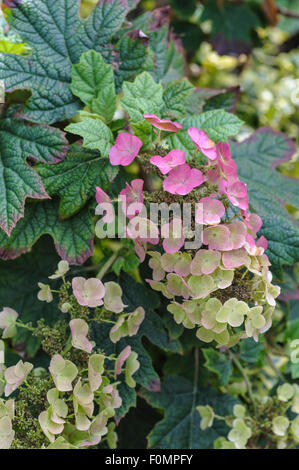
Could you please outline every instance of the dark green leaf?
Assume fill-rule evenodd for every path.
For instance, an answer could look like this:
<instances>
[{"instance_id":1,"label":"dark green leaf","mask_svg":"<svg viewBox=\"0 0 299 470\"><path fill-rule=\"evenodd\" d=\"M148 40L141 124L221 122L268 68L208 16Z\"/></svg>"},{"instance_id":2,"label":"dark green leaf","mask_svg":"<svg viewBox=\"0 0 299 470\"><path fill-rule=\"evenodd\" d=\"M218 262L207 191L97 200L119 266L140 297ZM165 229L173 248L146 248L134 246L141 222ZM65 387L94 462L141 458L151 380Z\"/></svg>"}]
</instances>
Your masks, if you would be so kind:
<instances>
[{"instance_id":1,"label":"dark green leaf","mask_svg":"<svg viewBox=\"0 0 299 470\"><path fill-rule=\"evenodd\" d=\"M60 198L59 211L59 215L61 219L69 218L81 209L91 197L95 197L96 187L99 186L104 189L111 183L118 173L117 167L112 167L107 159L103 159L97 152L86 150L75 144L70 147L68 155L62 163L54 166L41 164L35 167L38 173L41 177L46 190L50 196L58 195Z\"/></svg>"},{"instance_id":2,"label":"dark green leaf","mask_svg":"<svg viewBox=\"0 0 299 470\"><path fill-rule=\"evenodd\" d=\"M53 237L56 249L61 258L68 260L71 264L82 264L86 259L92 255L93 249L93 223L87 207L73 218L64 221L60 221L58 215L58 203L53 201L48 201L40 203L32 204L26 207L24 218L19 221L9 237L3 232L0 235L0 258L5 260L14 259L22 254L27 252L40 237L45 234L49 234Z\"/></svg>"},{"instance_id":3,"label":"dark green leaf","mask_svg":"<svg viewBox=\"0 0 299 470\"><path fill-rule=\"evenodd\" d=\"M219 381L221 385L227 385L227 384L232 373L232 366L231 361L228 356L212 348L203 348L202 351L205 358L205 367L216 374L218 375Z\"/></svg>"},{"instance_id":4,"label":"dark green leaf","mask_svg":"<svg viewBox=\"0 0 299 470\"><path fill-rule=\"evenodd\" d=\"M261 216L263 221L263 227L259 233L267 238L269 244L267 252L272 263L279 265L285 264L290 265L299 260L299 226L283 207L286 202L299 208L299 185L298 180L284 176L275 169L279 164L290 159L295 150L294 142L284 134L276 132L269 128L264 128L255 132L249 139L237 144L232 144L232 156L237 161L240 179L247 183L249 199L252 210Z\"/></svg>"},{"instance_id":5,"label":"dark green leaf","mask_svg":"<svg viewBox=\"0 0 299 470\"><path fill-rule=\"evenodd\" d=\"M211 388L200 388L195 384L179 376L170 376L165 379L161 392L152 392L145 390L141 393L149 402L154 407L165 410L164 418L154 427L149 436L149 440L150 448L159 449L202 449L213 448L213 443L216 438L220 436L227 436L228 427L221 421L216 420L212 428L201 430L200 425L201 418L195 407L199 405L209 405L214 409L216 414L223 416L231 414L233 406L236 402L234 398L228 395L220 395Z\"/></svg>"},{"instance_id":6,"label":"dark green leaf","mask_svg":"<svg viewBox=\"0 0 299 470\"><path fill-rule=\"evenodd\" d=\"M11 91L17 89L31 89L32 97L26 104L23 110L24 115L31 120L37 122L47 122L62 121L75 115L80 106L79 101L72 94L70 90L71 74L71 66L79 61L81 54L91 49L102 51L108 45L113 34L120 28L128 9L125 0L100 0L90 16L85 20L79 19L79 2L72 0L21 0L12 11L10 22L12 28L32 47L33 51L30 57L17 56L12 54L2 54L0 61L0 78L4 79L6 91Z\"/></svg>"},{"instance_id":7,"label":"dark green leaf","mask_svg":"<svg viewBox=\"0 0 299 470\"><path fill-rule=\"evenodd\" d=\"M63 133L57 129L52 128L45 126L32 125L15 118L4 118L0 122L0 227L9 235L19 219L23 216L24 212L25 199L29 197L38 199L49 198L40 178L36 172L28 163L28 159L46 163L56 163L64 158L67 151L68 145Z\"/></svg>"}]
</instances>

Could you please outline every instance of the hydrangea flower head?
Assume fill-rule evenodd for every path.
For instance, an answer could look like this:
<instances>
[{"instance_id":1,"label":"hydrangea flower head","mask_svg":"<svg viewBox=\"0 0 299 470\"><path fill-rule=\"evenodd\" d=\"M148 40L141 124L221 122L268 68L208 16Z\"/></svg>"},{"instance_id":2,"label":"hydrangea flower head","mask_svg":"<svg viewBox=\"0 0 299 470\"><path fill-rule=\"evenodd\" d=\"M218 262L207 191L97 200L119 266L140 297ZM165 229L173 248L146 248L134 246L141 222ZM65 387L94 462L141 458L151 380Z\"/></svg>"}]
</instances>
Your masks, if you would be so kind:
<instances>
[{"instance_id":1,"label":"hydrangea flower head","mask_svg":"<svg viewBox=\"0 0 299 470\"><path fill-rule=\"evenodd\" d=\"M206 132L195 127L190 127L187 132L189 136L196 146L205 156L211 160L213 160L217 159L217 153L216 144L211 140Z\"/></svg>"},{"instance_id":2,"label":"hydrangea flower head","mask_svg":"<svg viewBox=\"0 0 299 470\"><path fill-rule=\"evenodd\" d=\"M119 133L116 139L114 147L113 145L109 152L109 158L111 165L120 165L125 166L130 165L138 154L140 149L143 144L141 140L135 136L128 133Z\"/></svg>"},{"instance_id":3,"label":"hydrangea flower head","mask_svg":"<svg viewBox=\"0 0 299 470\"><path fill-rule=\"evenodd\" d=\"M158 155L151 157L150 162L154 165L159 168L160 172L164 175L168 173L174 168L178 166L186 163L185 154L186 153L182 151L173 149L164 157L162 157Z\"/></svg>"},{"instance_id":4,"label":"hydrangea flower head","mask_svg":"<svg viewBox=\"0 0 299 470\"><path fill-rule=\"evenodd\" d=\"M170 132L178 132L183 127L180 123L176 122L172 122L171 120L167 119L161 119L155 115L153 114L144 114L143 116L145 120L151 124L158 129Z\"/></svg>"},{"instance_id":5,"label":"hydrangea flower head","mask_svg":"<svg viewBox=\"0 0 299 470\"><path fill-rule=\"evenodd\" d=\"M188 164L183 164L171 170L167 177L163 180L163 186L164 190L172 194L185 195L192 191L195 188L201 185L204 181L204 177L201 171L197 169L191 169Z\"/></svg>"},{"instance_id":6,"label":"hydrangea flower head","mask_svg":"<svg viewBox=\"0 0 299 470\"><path fill-rule=\"evenodd\" d=\"M73 294L74 294L79 304L83 306L87 306L92 308L103 305L103 298L105 294L105 289L103 283L98 279L94 278L86 279L82 277L75 277L72 281Z\"/></svg>"}]
</instances>

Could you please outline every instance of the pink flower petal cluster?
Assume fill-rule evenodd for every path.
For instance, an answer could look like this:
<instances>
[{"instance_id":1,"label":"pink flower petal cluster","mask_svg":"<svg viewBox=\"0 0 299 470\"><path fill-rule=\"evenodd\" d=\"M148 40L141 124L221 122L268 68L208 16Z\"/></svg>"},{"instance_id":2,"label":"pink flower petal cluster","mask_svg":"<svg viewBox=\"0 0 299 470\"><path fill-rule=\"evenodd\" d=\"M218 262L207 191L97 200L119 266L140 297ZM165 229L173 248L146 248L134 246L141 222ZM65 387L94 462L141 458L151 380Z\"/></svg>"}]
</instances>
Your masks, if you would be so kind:
<instances>
[{"instance_id":1,"label":"pink flower petal cluster","mask_svg":"<svg viewBox=\"0 0 299 470\"><path fill-rule=\"evenodd\" d=\"M185 164L186 160L185 159L185 152L178 150L174 149L169 152L165 157L162 157L158 155L151 157L150 162L151 163L159 168L160 172L164 175L176 167L180 165Z\"/></svg>"},{"instance_id":2,"label":"pink flower petal cluster","mask_svg":"<svg viewBox=\"0 0 299 470\"><path fill-rule=\"evenodd\" d=\"M170 132L178 132L183 127L180 123L176 122L172 122L171 120L167 119L161 119L155 115L153 114L144 114L144 119L146 120L155 127L161 130L167 131Z\"/></svg>"},{"instance_id":3,"label":"pink flower petal cluster","mask_svg":"<svg viewBox=\"0 0 299 470\"><path fill-rule=\"evenodd\" d=\"M163 182L163 189L168 192L172 194L181 195L185 195L192 191L195 188L199 186L204 182L204 178L203 174L200 170L196 169L191 169L188 164L182 164L170 171L170 172Z\"/></svg>"},{"instance_id":4,"label":"pink flower petal cluster","mask_svg":"<svg viewBox=\"0 0 299 470\"><path fill-rule=\"evenodd\" d=\"M112 166L120 165L125 166L130 165L137 155L138 155L139 151L143 144L141 140L135 136L130 135L132 134L122 132L118 134L114 146L112 146L109 152L109 159Z\"/></svg>"}]
</instances>

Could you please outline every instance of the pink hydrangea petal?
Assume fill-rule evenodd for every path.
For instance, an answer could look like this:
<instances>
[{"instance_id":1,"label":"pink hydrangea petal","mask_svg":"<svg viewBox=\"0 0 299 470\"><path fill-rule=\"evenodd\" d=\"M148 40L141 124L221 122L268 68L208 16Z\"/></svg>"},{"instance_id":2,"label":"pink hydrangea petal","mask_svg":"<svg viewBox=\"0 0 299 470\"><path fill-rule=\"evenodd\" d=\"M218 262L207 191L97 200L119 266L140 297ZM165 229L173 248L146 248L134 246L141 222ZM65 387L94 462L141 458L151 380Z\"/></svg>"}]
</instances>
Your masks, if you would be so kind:
<instances>
[{"instance_id":1,"label":"pink hydrangea petal","mask_svg":"<svg viewBox=\"0 0 299 470\"><path fill-rule=\"evenodd\" d=\"M158 167L162 174L166 174L174 168L185 163L185 152L178 150L174 149L169 152L165 157L157 156L153 156L150 160L150 162L154 165Z\"/></svg>"},{"instance_id":2,"label":"pink hydrangea petal","mask_svg":"<svg viewBox=\"0 0 299 470\"><path fill-rule=\"evenodd\" d=\"M225 212L225 208L222 202L216 199L214 199L210 197L205 197L201 199L200 198L199 204L203 204L203 224L207 224L209 225L216 224L220 223L221 219L223 216ZM197 221L195 217L196 223Z\"/></svg>"},{"instance_id":3,"label":"pink hydrangea petal","mask_svg":"<svg viewBox=\"0 0 299 470\"><path fill-rule=\"evenodd\" d=\"M217 225L219 226L208 227L204 229L203 234L203 243L209 246L210 249L215 250L231 250L230 234L229 229L222 225Z\"/></svg>"},{"instance_id":4,"label":"pink hydrangea petal","mask_svg":"<svg viewBox=\"0 0 299 470\"><path fill-rule=\"evenodd\" d=\"M143 145L141 140L135 136L128 133L119 133L116 139L114 147L112 146L109 152L109 160L112 165L119 165L126 166L130 164L135 158L138 154L140 149Z\"/></svg>"},{"instance_id":5,"label":"pink hydrangea petal","mask_svg":"<svg viewBox=\"0 0 299 470\"><path fill-rule=\"evenodd\" d=\"M218 168L213 168L215 169L211 169L207 172L206 177L207 182L208 182L212 184L218 184L221 178L221 174Z\"/></svg>"},{"instance_id":6,"label":"pink hydrangea petal","mask_svg":"<svg viewBox=\"0 0 299 470\"><path fill-rule=\"evenodd\" d=\"M184 244L185 238L183 233L183 229L181 219L175 218L170 223L164 224L161 228L161 237L170 235L168 238L164 238L163 243L163 248L166 253L177 253Z\"/></svg>"},{"instance_id":7,"label":"pink hydrangea petal","mask_svg":"<svg viewBox=\"0 0 299 470\"><path fill-rule=\"evenodd\" d=\"M164 158L158 155L151 157L150 162L150 163L159 168L160 172L164 175L168 173L171 169L171 168L168 163L165 159L167 157L164 157Z\"/></svg>"},{"instance_id":8,"label":"pink hydrangea petal","mask_svg":"<svg viewBox=\"0 0 299 470\"><path fill-rule=\"evenodd\" d=\"M196 169L191 169L188 164L183 164L170 171L169 175L168 175L163 182L163 186L164 190L172 194L182 195L186 195L196 187L202 184L204 180L204 177L201 171Z\"/></svg>"},{"instance_id":9,"label":"pink hydrangea petal","mask_svg":"<svg viewBox=\"0 0 299 470\"><path fill-rule=\"evenodd\" d=\"M136 179L131 181L132 184L126 183L126 188L120 191L120 198L122 201L122 210L125 215L129 218L131 218L138 214L142 211L144 198L143 195L143 189L144 181L141 179Z\"/></svg>"},{"instance_id":10,"label":"pink hydrangea petal","mask_svg":"<svg viewBox=\"0 0 299 470\"><path fill-rule=\"evenodd\" d=\"M247 233L246 225L241 221L237 220L227 225L230 231L230 239L232 243L232 248L234 249L238 249L245 245Z\"/></svg>"},{"instance_id":11,"label":"pink hydrangea petal","mask_svg":"<svg viewBox=\"0 0 299 470\"><path fill-rule=\"evenodd\" d=\"M192 186L192 189L199 186L200 185L204 182L204 176L202 172L199 170L194 168L192 169L191 170L189 184L193 185Z\"/></svg>"},{"instance_id":12,"label":"pink hydrangea petal","mask_svg":"<svg viewBox=\"0 0 299 470\"><path fill-rule=\"evenodd\" d=\"M145 243L143 243L137 240L134 240L134 248L137 255L139 258L141 264L145 259L146 252L147 248L147 244Z\"/></svg>"},{"instance_id":13,"label":"pink hydrangea petal","mask_svg":"<svg viewBox=\"0 0 299 470\"><path fill-rule=\"evenodd\" d=\"M70 321L69 325L71 330L72 336L72 344L74 348L77 348L82 350L90 354L92 350L92 345L88 339L87 337L88 333L89 330L88 325L83 319L74 319Z\"/></svg>"},{"instance_id":14,"label":"pink hydrangea petal","mask_svg":"<svg viewBox=\"0 0 299 470\"><path fill-rule=\"evenodd\" d=\"M230 177L237 177L237 166L234 160L232 159L229 144L221 142L217 144L217 153L218 155L217 162L222 171L226 176L227 178Z\"/></svg>"},{"instance_id":15,"label":"pink hydrangea petal","mask_svg":"<svg viewBox=\"0 0 299 470\"><path fill-rule=\"evenodd\" d=\"M261 218L256 214L252 213L248 214L247 211L241 211L242 213L243 218L244 222L248 228L249 229L249 233L254 237L256 237L257 232L259 231L262 226L263 223Z\"/></svg>"},{"instance_id":16,"label":"pink hydrangea petal","mask_svg":"<svg viewBox=\"0 0 299 470\"><path fill-rule=\"evenodd\" d=\"M247 265L250 260L245 249L241 248L242 249L233 250L225 252L222 255L222 261L225 268L229 269L233 269L240 266Z\"/></svg>"},{"instance_id":17,"label":"pink hydrangea petal","mask_svg":"<svg viewBox=\"0 0 299 470\"><path fill-rule=\"evenodd\" d=\"M85 306L87 305L87 302L82 293L83 293L84 286L85 282L85 278L81 277L76 277L72 279L72 285L73 293L75 296L77 300L80 305Z\"/></svg>"},{"instance_id":18,"label":"pink hydrangea petal","mask_svg":"<svg viewBox=\"0 0 299 470\"><path fill-rule=\"evenodd\" d=\"M111 223L114 219L114 210L111 201L110 197L99 187L97 187L96 190L96 200L98 204L99 207L106 212L102 220L106 223ZM100 215L99 214L99 211L96 210L96 214Z\"/></svg>"},{"instance_id":19,"label":"pink hydrangea petal","mask_svg":"<svg viewBox=\"0 0 299 470\"><path fill-rule=\"evenodd\" d=\"M263 248L265 250L266 250L268 246L268 242L266 238L263 236L261 236L257 242L257 246Z\"/></svg>"},{"instance_id":20,"label":"pink hydrangea petal","mask_svg":"<svg viewBox=\"0 0 299 470\"><path fill-rule=\"evenodd\" d=\"M195 127L190 127L187 132L189 136L196 146L205 156L211 160L216 160L217 158L217 151L215 143L211 140L206 132Z\"/></svg>"},{"instance_id":21,"label":"pink hydrangea petal","mask_svg":"<svg viewBox=\"0 0 299 470\"><path fill-rule=\"evenodd\" d=\"M237 179L230 179L227 184L227 186L225 190L225 192L227 196L232 203L234 205L245 211L247 210L249 206L246 185Z\"/></svg>"},{"instance_id":22,"label":"pink hydrangea petal","mask_svg":"<svg viewBox=\"0 0 299 470\"><path fill-rule=\"evenodd\" d=\"M171 120L167 119L161 119L155 115L153 114L144 114L143 117L151 124L155 127L161 130L172 132L178 132L183 127L180 123L176 122L172 122Z\"/></svg>"},{"instance_id":23,"label":"pink hydrangea petal","mask_svg":"<svg viewBox=\"0 0 299 470\"><path fill-rule=\"evenodd\" d=\"M119 355L116 361L115 368L115 374L116 376L122 373L122 367L125 362L130 355L132 351L131 346L126 346Z\"/></svg>"},{"instance_id":24,"label":"pink hydrangea petal","mask_svg":"<svg viewBox=\"0 0 299 470\"><path fill-rule=\"evenodd\" d=\"M220 252L214 250L210 250L200 249L196 254L192 261L191 266L191 274L196 275L201 275L203 274L208 275L214 272L220 264L221 256Z\"/></svg>"}]
</instances>

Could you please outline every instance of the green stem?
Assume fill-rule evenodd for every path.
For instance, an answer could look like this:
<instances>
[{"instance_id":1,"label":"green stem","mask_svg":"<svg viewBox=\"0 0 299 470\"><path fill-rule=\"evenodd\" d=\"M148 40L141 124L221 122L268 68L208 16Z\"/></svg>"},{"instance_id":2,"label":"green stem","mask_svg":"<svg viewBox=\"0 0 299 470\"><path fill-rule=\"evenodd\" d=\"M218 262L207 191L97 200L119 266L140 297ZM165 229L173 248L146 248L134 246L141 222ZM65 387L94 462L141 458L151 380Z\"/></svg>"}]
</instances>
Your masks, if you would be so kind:
<instances>
[{"instance_id":1,"label":"green stem","mask_svg":"<svg viewBox=\"0 0 299 470\"><path fill-rule=\"evenodd\" d=\"M115 322L110 320L104 319L99 319L96 318L88 320L91 322L91 321L100 322L109 323L114 325L117 323Z\"/></svg>"},{"instance_id":2,"label":"green stem","mask_svg":"<svg viewBox=\"0 0 299 470\"><path fill-rule=\"evenodd\" d=\"M30 390L34 392L34 390L29 384L27 381L28 380L24 380L24 382L23 382L29 389Z\"/></svg>"},{"instance_id":3,"label":"green stem","mask_svg":"<svg viewBox=\"0 0 299 470\"><path fill-rule=\"evenodd\" d=\"M267 353L266 358L269 365L272 369L283 382L286 380L281 372L274 363L269 355Z\"/></svg>"},{"instance_id":4,"label":"green stem","mask_svg":"<svg viewBox=\"0 0 299 470\"><path fill-rule=\"evenodd\" d=\"M16 325L22 328L23 328L27 329L31 331L35 331L35 328L29 326L21 322L17 321L16 320L15 325Z\"/></svg>"},{"instance_id":5,"label":"green stem","mask_svg":"<svg viewBox=\"0 0 299 470\"><path fill-rule=\"evenodd\" d=\"M70 334L67 341L66 345L62 353L62 357L64 355L71 349L72 345L72 335Z\"/></svg>"},{"instance_id":6,"label":"green stem","mask_svg":"<svg viewBox=\"0 0 299 470\"><path fill-rule=\"evenodd\" d=\"M97 277L98 279L102 279L107 272L115 261L117 259L118 255L118 251L109 257L109 258L106 262L102 267L98 273Z\"/></svg>"},{"instance_id":7,"label":"green stem","mask_svg":"<svg viewBox=\"0 0 299 470\"><path fill-rule=\"evenodd\" d=\"M251 400L254 411L255 416L256 414L256 406L255 401L253 396L252 387L249 379L248 376L245 371L240 362L236 357L231 351L228 351L231 359L237 368L240 372L244 379L247 389L250 400Z\"/></svg>"}]
</instances>

